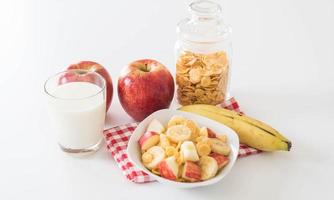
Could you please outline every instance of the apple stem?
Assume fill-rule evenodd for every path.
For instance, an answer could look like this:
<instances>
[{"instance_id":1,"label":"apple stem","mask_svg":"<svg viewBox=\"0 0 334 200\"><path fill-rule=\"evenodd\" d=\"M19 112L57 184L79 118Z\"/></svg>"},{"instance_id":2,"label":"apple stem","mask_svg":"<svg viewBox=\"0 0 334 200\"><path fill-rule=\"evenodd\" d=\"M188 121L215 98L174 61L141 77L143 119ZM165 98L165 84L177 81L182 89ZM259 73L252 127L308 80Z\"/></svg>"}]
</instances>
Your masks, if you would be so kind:
<instances>
[{"instance_id":1,"label":"apple stem","mask_svg":"<svg viewBox=\"0 0 334 200\"><path fill-rule=\"evenodd\" d=\"M149 72L150 70L148 64L145 63L141 68L140 66L140 70L144 72Z\"/></svg>"},{"instance_id":2,"label":"apple stem","mask_svg":"<svg viewBox=\"0 0 334 200\"><path fill-rule=\"evenodd\" d=\"M87 74L87 71L83 70L78 70L74 72L79 75L83 75Z\"/></svg>"}]
</instances>

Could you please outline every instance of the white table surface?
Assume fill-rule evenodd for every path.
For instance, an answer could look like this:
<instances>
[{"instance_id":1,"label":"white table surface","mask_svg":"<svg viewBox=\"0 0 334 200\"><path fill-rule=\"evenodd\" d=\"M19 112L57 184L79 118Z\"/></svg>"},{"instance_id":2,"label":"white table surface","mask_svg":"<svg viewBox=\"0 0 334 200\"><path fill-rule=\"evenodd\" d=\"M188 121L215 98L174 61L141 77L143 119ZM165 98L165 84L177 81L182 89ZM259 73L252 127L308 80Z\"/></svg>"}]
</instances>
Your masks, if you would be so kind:
<instances>
[{"instance_id":1,"label":"white table surface","mask_svg":"<svg viewBox=\"0 0 334 200\"><path fill-rule=\"evenodd\" d=\"M232 172L221 182L211 187L188 190L172 189L158 183L142 184L135 184L126 180L104 147L94 155L86 158L73 158L61 152L49 127L43 91L43 83L48 76L62 70L72 63L82 60L94 60L106 66L113 78L115 93L112 106L108 113L107 127L132 121L119 105L116 89L116 84L120 69L129 62L141 58L153 58L160 61L174 71L173 60L173 47L175 40L175 26L178 21L186 16L186 5L191 1L166 1L160 0L124 1L11 1L0 1L0 67L1 71L0 86L1 95L0 100L0 199L147 199L283 199L333 199L334 157L334 136L333 132L334 112L334 2L330 0L308 1L299 0L267 1L222 1L225 18L233 27L233 44L234 50L231 92L237 99L245 112L272 125L292 140L292 152L263 153L238 160Z\"/></svg>"}]
</instances>

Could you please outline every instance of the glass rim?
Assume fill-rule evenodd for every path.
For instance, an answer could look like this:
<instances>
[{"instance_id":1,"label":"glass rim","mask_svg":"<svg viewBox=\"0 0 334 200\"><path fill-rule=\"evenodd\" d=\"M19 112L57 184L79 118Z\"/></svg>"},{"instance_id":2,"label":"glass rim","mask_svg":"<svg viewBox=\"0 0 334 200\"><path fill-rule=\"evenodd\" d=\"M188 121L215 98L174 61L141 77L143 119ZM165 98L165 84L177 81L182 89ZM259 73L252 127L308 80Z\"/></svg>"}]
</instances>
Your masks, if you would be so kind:
<instances>
[{"instance_id":1,"label":"glass rim","mask_svg":"<svg viewBox=\"0 0 334 200\"><path fill-rule=\"evenodd\" d=\"M44 92L49 96L56 99L63 100L83 100L91 98L96 96L103 92L106 88L106 81L104 77L98 73L97 72L84 69L67 69L69 70L65 70L52 75L48 77L44 84ZM67 72L74 72L76 71L80 71L93 74L98 76L102 81L103 85L104 86L99 88L101 89L97 92L91 95L80 98L65 98L56 96L50 93L47 88L47 85L50 80L61 74L63 74ZM83 81L77 81L80 82L85 82ZM88 81L87 83L89 83ZM92 84L94 84L93 82Z\"/></svg>"}]
</instances>

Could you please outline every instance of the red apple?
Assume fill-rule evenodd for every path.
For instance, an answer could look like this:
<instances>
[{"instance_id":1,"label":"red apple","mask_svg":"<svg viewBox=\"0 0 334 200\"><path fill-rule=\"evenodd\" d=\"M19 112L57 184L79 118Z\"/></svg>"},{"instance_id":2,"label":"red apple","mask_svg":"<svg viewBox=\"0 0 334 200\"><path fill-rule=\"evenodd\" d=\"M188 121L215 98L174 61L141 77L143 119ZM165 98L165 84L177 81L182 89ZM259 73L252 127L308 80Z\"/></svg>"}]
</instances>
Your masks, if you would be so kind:
<instances>
[{"instance_id":1,"label":"red apple","mask_svg":"<svg viewBox=\"0 0 334 200\"><path fill-rule=\"evenodd\" d=\"M174 81L172 76L166 67L157 61L149 59L144 59L142 60L138 60L131 63L126 67L124 68L118 81L118 94L121 104L124 109L131 117L137 121L141 121L149 115L154 112L158 110L168 108L173 98L174 92Z\"/></svg>"},{"instance_id":2,"label":"red apple","mask_svg":"<svg viewBox=\"0 0 334 200\"><path fill-rule=\"evenodd\" d=\"M150 132L145 132L140 138L138 142L142 150L146 150L155 145L159 142L160 136L156 132L148 131Z\"/></svg>"},{"instance_id":3,"label":"red apple","mask_svg":"<svg viewBox=\"0 0 334 200\"><path fill-rule=\"evenodd\" d=\"M113 93L113 89L112 80L107 70L101 65L95 62L91 61L81 61L81 62L74 64L70 65L67 70L75 69L79 69L86 70L90 72L95 72L99 74L105 79L106 85L106 110L107 112L111 104ZM58 84L62 84L68 82L82 81L91 82L95 82L94 78L88 74L85 74L83 70L81 73L79 70L77 74L71 73L66 74L62 77L60 79Z\"/></svg>"},{"instance_id":4,"label":"red apple","mask_svg":"<svg viewBox=\"0 0 334 200\"><path fill-rule=\"evenodd\" d=\"M59 86L60 85L71 82L78 82L80 81L94 83L96 82L95 78L96 79L91 73L87 73L87 71L85 70L79 71L81 70L76 70L74 71L68 71L61 76L60 77L58 81Z\"/></svg>"},{"instance_id":5,"label":"red apple","mask_svg":"<svg viewBox=\"0 0 334 200\"><path fill-rule=\"evenodd\" d=\"M186 161L183 168L182 174L182 178L191 182L200 181L201 179L201 168L195 163L190 161Z\"/></svg>"},{"instance_id":6,"label":"red apple","mask_svg":"<svg viewBox=\"0 0 334 200\"><path fill-rule=\"evenodd\" d=\"M226 165L228 164L229 160L229 158L221 154L216 153L212 153L208 155L213 158L217 161L218 167L218 169L220 169Z\"/></svg>"},{"instance_id":7,"label":"red apple","mask_svg":"<svg viewBox=\"0 0 334 200\"><path fill-rule=\"evenodd\" d=\"M176 180L178 176L178 171L179 167L174 156L170 156L172 157L169 157L159 163L158 168L161 175L163 177L170 180Z\"/></svg>"}]
</instances>

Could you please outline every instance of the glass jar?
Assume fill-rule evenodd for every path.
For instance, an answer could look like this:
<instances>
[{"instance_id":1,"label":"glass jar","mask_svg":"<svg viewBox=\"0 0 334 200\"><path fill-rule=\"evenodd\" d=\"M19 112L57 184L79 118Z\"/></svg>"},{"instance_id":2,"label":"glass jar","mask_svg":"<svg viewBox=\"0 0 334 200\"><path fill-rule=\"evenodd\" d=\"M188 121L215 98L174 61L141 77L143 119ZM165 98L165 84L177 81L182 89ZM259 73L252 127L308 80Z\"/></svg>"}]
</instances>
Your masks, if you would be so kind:
<instances>
[{"instance_id":1,"label":"glass jar","mask_svg":"<svg viewBox=\"0 0 334 200\"><path fill-rule=\"evenodd\" d=\"M229 75L231 64L231 28L223 23L222 16L221 6L215 2L207 1L196 1L189 5L190 18L186 18L178 23L177 30L178 39L175 46L176 52L176 73L177 95L178 100L181 105L200 104L209 104L216 105L223 102L226 98L228 93Z\"/></svg>"}]
</instances>

